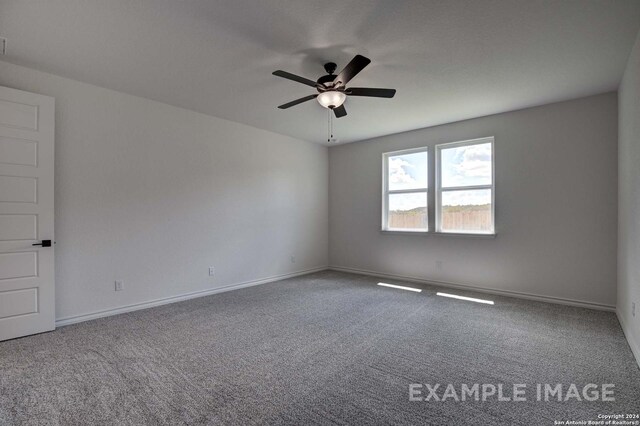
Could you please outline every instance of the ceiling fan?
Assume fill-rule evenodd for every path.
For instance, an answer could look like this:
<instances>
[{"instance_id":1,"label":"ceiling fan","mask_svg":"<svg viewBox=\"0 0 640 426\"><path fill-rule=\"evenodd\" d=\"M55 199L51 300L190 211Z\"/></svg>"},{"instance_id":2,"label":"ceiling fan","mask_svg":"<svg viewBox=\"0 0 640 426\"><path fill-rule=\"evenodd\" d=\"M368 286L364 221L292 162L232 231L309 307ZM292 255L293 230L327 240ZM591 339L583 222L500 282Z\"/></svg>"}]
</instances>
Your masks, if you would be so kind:
<instances>
[{"instance_id":1,"label":"ceiling fan","mask_svg":"<svg viewBox=\"0 0 640 426\"><path fill-rule=\"evenodd\" d=\"M273 75L295 81L315 88L319 92L278 106L281 109L286 109L304 102L315 99L324 107L332 110L337 118L343 117L347 115L346 109L343 104L348 96L358 96L388 98L393 98L396 92L395 89L353 87L347 89L346 84L369 64L371 60L361 55L356 55L342 71L338 74L334 75L337 65L331 62L325 64L324 69L328 74L321 77L315 81L280 70L273 72Z\"/></svg>"}]
</instances>

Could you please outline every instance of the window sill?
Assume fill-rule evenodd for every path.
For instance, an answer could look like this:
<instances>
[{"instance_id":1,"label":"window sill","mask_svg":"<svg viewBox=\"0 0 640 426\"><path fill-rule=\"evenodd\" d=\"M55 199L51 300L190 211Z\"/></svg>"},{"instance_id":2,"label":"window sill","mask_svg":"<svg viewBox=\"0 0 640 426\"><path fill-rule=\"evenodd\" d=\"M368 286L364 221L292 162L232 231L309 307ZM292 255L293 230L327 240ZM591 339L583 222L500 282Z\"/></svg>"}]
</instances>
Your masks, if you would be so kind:
<instances>
[{"instance_id":1,"label":"window sill","mask_svg":"<svg viewBox=\"0 0 640 426\"><path fill-rule=\"evenodd\" d=\"M384 234L412 235L432 236L441 237L467 238L478 239L495 239L498 235L495 233L490 234L478 233L463 233L443 232L421 231L414 231L392 230L387 230L381 229L380 232Z\"/></svg>"}]
</instances>

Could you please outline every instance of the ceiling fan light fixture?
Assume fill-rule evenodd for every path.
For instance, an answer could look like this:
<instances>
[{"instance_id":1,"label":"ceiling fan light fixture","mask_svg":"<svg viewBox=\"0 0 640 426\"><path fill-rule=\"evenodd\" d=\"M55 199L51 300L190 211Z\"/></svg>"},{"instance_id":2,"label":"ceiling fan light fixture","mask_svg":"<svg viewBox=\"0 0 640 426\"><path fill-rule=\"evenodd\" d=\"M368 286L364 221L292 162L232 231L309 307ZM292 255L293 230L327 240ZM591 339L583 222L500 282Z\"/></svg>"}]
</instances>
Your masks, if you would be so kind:
<instances>
[{"instance_id":1,"label":"ceiling fan light fixture","mask_svg":"<svg viewBox=\"0 0 640 426\"><path fill-rule=\"evenodd\" d=\"M333 90L329 90L319 94L317 97L318 102L324 107L332 109L339 107L343 104L346 99L346 94L340 91Z\"/></svg>"}]
</instances>

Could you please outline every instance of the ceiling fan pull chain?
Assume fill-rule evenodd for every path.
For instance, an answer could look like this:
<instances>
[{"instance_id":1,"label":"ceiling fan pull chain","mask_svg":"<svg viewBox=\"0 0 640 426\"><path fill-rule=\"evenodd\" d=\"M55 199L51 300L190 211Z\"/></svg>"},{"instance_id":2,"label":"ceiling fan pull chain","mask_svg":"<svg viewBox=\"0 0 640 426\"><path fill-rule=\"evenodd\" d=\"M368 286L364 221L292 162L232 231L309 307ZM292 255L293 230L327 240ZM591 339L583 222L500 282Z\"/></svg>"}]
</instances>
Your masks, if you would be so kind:
<instances>
[{"instance_id":1,"label":"ceiling fan pull chain","mask_svg":"<svg viewBox=\"0 0 640 426\"><path fill-rule=\"evenodd\" d=\"M331 143L334 141L333 122L333 109L329 109L328 111L329 123L328 122L329 126L328 132L329 130L329 135L328 142Z\"/></svg>"},{"instance_id":2,"label":"ceiling fan pull chain","mask_svg":"<svg viewBox=\"0 0 640 426\"><path fill-rule=\"evenodd\" d=\"M330 143L331 124L331 112L333 112L329 109L327 109L328 113L328 119L327 126L328 124L327 131L327 142Z\"/></svg>"},{"instance_id":3,"label":"ceiling fan pull chain","mask_svg":"<svg viewBox=\"0 0 640 426\"><path fill-rule=\"evenodd\" d=\"M328 124L327 131L327 142L330 143L334 140L333 127L333 111L332 109L328 109L328 119L327 126Z\"/></svg>"}]
</instances>

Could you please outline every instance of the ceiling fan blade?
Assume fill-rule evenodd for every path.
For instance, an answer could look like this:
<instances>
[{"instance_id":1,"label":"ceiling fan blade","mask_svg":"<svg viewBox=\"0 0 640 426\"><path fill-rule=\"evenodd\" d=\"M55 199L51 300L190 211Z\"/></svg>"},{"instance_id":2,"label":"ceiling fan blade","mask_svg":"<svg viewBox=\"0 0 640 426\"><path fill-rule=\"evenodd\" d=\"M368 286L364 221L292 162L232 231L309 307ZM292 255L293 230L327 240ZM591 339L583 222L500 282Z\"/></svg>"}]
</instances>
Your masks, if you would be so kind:
<instances>
[{"instance_id":1,"label":"ceiling fan blade","mask_svg":"<svg viewBox=\"0 0 640 426\"><path fill-rule=\"evenodd\" d=\"M318 94L313 94L315 95L310 95L287 103L279 106L277 107L281 109L286 109L299 104L316 98Z\"/></svg>"},{"instance_id":2,"label":"ceiling fan blade","mask_svg":"<svg viewBox=\"0 0 640 426\"><path fill-rule=\"evenodd\" d=\"M316 82L306 78L280 70L277 70L272 73L273 75L298 82L312 87L316 87L317 83Z\"/></svg>"},{"instance_id":3,"label":"ceiling fan blade","mask_svg":"<svg viewBox=\"0 0 640 426\"><path fill-rule=\"evenodd\" d=\"M347 114L346 110L343 104L341 106L333 108L333 111L336 117L336 118L340 118L346 116Z\"/></svg>"},{"instance_id":4,"label":"ceiling fan blade","mask_svg":"<svg viewBox=\"0 0 640 426\"><path fill-rule=\"evenodd\" d=\"M365 68L371 61L371 60L361 55L356 55L342 71L338 74L334 80L334 84L342 86L346 85L349 81Z\"/></svg>"},{"instance_id":5,"label":"ceiling fan blade","mask_svg":"<svg viewBox=\"0 0 640 426\"><path fill-rule=\"evenodd\" d=\"M352 96L380 97L381 98L393 98L396 92L396 89L372 88L350 88L346 90L347 95Z\"/></svg>"}]
</instances>

